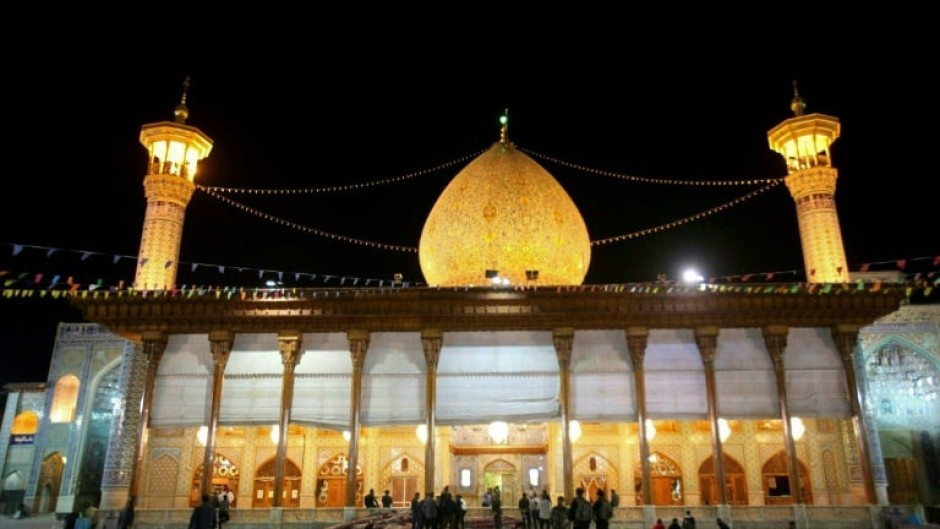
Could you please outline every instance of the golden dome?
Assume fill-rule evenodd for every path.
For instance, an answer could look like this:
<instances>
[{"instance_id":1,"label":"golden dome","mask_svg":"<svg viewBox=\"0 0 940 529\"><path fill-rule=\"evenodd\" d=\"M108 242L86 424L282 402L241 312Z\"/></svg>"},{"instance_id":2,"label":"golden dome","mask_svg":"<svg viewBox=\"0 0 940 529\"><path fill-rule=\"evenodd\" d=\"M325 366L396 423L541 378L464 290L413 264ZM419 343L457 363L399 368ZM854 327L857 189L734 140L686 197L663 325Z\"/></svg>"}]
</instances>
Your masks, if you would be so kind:
<instances>
[{"instance_id":1,"label":"golden dome","mask_svg":"<svg viewBox=\"0 0 940 529\"><path fill-rule=\"evenodd\" d=\"M489 284L486 271L495 271L514 285L577 285L582 283L589 267L591 251L587 228L574 202L557 181L540 165L509 142L501 141L496 143L458 173L439 197L425 223L419 245L419 261L427 284L444 286Z\"/></svg>"}]
</instances>

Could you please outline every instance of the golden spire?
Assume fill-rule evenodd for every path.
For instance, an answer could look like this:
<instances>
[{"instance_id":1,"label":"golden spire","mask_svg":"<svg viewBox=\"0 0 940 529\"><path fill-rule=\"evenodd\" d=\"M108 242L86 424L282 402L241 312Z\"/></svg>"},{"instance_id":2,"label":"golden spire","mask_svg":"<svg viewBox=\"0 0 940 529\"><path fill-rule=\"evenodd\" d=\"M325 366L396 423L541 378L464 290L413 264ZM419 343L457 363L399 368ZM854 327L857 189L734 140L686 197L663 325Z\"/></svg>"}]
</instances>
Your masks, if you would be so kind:
<instances>
[{"instance_id":1,"label":"golden spire","mask_svg":"<svg viewBox=\"0 0 940 529\"><path fill-rule=\"evenodd\" d=\"M187 75L184 80L183 85L183 90L180 102L175 108L174 111L175 120L177 123L184 124L188 118L189 114L188 108L186 104L188 90L190 86L190 76Z\"/></svg>"},{"instance_id":2,"label":"golden spire","mask_svg":"<svg viewBox=\"0 0 940 529\"><path fill-rule=\"evenodd\" d=\"M505 109L504 113L500 116L499 120L501 125L500 134L500 143L506 144L509 142L508 137L508 109Z\"/></svg>"},{"instance_id":3,"label":"golden spire","mask_svg":"<svg viewBox=\"0 0 940 529\"><path fill-rule=\"evenodd\" d=\"M792 83L793 87L794 97L791 102L790 107L793 112L795 116L803 116L807 104L803 98L799 96L797 82L795 79Z\"/></svg>"}]
</instances>

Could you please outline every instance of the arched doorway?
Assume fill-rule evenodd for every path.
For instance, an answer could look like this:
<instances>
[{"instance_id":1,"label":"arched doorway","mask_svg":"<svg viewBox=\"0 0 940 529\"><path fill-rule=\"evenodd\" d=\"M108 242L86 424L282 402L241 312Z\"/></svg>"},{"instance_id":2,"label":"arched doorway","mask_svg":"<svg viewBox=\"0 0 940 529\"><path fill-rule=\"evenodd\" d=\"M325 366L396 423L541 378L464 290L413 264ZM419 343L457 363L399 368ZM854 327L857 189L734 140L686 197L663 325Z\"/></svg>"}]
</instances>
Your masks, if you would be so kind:
<instances>
[{"instance_id":1,"label":"arched doorway","mask_svg":"<svg viewBox=\"0 0 940 529\"><path fill-rule=\"evenodd\" d=\"M508 509L516 506L517 497L517 471L516 467L506 460L498 459L487 464L484 468L484 483L486 489L495 489L498 485L500 492L500 497L504 509Z\"/></svg>"},{"instance_id":2,"label":"arched doorway","mask_svg":"<svg viewBox=\"0 0 940 529\"><path fill-rule=\"evenodd\" d=\"M747 505L748 501L745 472L743 466L733 458L724 453L724 464L725 484L728 503L732 505ZM715 470L714 457L712 456L704 461L699 469L699 478L702 503L706 505L718 505L718 491Z\"/></svg>"},{"instance_id":3,"label":"arched doorway","mask_svg":"<svg viewBox=\"0 0 940 529\"><path fill-rule=\"evenodd\" d=\"M418 486L419 478L425 474L423 465L407 454L403 454L387 464L380 474L380 483L384 484L381 490L388 489L393 500L393 508L409 508L411 500L416 492L419 492Z\"/></svg>"},{"instance_id":4,"label":"arched doorway","mask_svg":"<svg viewBox=\"0 0 940 529\"><path fill-rule=\"evenodd\" d=\"M25 483L21 471L14 471L5 477L2 482L2 489L0 489L0 502L5 506L3 514L8 516L13 514L17 506L23 501L25 494Z\"/></svg>"},{"instance_id":5,"label":"arched doorway","mask_svg":"<svg viewBox=\"0 0 940 529\"><path fill-rule=\"evenodd\" d=\"M793 504L794 500L793 488L790 483L787 462L788 458L785 451L781 450L769 459L762 468L762 484L764 491L765 505L786 505ZM803 504L812 504L812 487L808 469L802 461L798 460L800 485L803 492Z\"/></svg>"},{"instance_id":6,"label":"arched doorway","mask_svg":"<svg viewBox=\"0 0 940 529\"><path fill-rule=\"evenodd\" d=\"M645 502L642 493L642 468L638 460L635 466L635 489L637 496L637 505L647 504L656 505L680 505L684 503L684 488L681 478L682 474L681 469L675 461L661 452L653 452L650 456L651 481L652 497L650 502Z\"/></svg>"},{"instance_id":7,"label":"arched doorway","mask_svg":"<svg viewBox=\"0 0 940 529\"><path fill-rule=\"evenodd\" d=\"M110 443L111 427L115 414L115 402L120 402L122 396L119 386L121 370L115 365L98 382L94 390L90 413L86 419L85 438L80 459L78 476L75 487L75 503L80 509L84 506L99 506L101 498L101 487L107 450Z\"/></svg>"},{"instance_id":8,"label":"arched doorway","mask_svg":"<svg viewBox=\"0 0 940 529\"><path fill-rule=\"evenodd\" d=\"M253 500L252 507L257 508L268 508L274 506L274 486L276 458L271 458L258 467L255 474L254 487L252 495ZM301 474L300 468L288 458L284 463L284 474L282 492L281 506L289 508L299 508L300 504Z\"/></svg>"},{"instance_id":9,"label":"arched doorway","mask_svg":"<svg viewBox=\"0 0 940 529\"><path fill-rule=\"evenodd\" d=\"M574 467L574 477L577 487L583 488L585 492L585 497L593 501L598 490L603 490L608 497L611 485L617 483L618 479L616 470L610 462L602 456L594 453L591 453L575 462Z\"/></svg>"},{"instance_id":10,"label":"arched doorway","mask_svg":"<svg viewBox=\"0 0 940 529\"><path fill-rule=\"evenodd\" d=\"M42 462L39 477L37 484L37 492L33 507L33 511L37 513L47 513L55 510L65 463L60 453L56 452L46 457Z\"/></svg>"},{"instance_id":11,"label":"arched doorway","mask_svg":"<svg viewBox=\"0 0 940 529\"><path fill-rule=\"evenodd\" d=\"M212 474L210 482L211 493L217 495L223 489L224 485L228 485L230 491L236 492L235 499L232 503L232 508L238 505L238 496L237 494L239 482L240 472L236 465L225 456L215 452L212 465ZM204 465L200 465L194 474L192 481L190 499L190 506L195 507L201 503L201 486L204 469Z\"/></svg>"},{"instance_id":12,"label":"arched doorway","mask_svg":"<svg viewBox=\"0 0 940 529\"><path fill-rule=\"evenodd\" d=\"M345 497L348 469L348 460L345 454L336 454L318 468L316 491L316 507L345 507ZM355 506L362 505L363 497L363 474L361 466L357 464L355 469L356 475L356 491Z\"/></svg>"}]
</instances>

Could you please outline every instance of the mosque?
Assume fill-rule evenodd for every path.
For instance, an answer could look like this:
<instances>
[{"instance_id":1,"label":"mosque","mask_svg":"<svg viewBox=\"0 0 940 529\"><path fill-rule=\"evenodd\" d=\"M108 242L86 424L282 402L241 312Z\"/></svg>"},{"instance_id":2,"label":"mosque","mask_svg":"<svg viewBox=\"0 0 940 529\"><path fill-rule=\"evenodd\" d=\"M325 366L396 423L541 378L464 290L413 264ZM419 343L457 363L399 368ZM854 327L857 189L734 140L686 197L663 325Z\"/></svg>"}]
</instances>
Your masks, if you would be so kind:
<instances>
[{"instance_id":1,"label":"mosque","mask_svg":"<svg viewBox=\"0 0 940 529\"><path fill-rule=\"evenodd\" d=\"M7 510L22 502L33 512L69 513L93 505L108 512L135 498L138 528L185 527L201 495L228 487L234 492L233 527L321 527L362 515L364 493L389 491L396 508L406 508L412 496L449 488L469 501L472 516L484 516L482 494L498 486L509 516L521 495L544 490L552 497L616 490L621 500L612 525L637 529L691 511L704 525L719 516L739 528L818 527L882 527L889 505L923 513L940 501L940 305L912 304L901 280L875 282L849 275L834 197L838 175L829 151L841 132L838 118L805 111L806 103L795 93L791 116L768 132L769 146L787 161L785 184L794 199L808 283L719 288L709 285L582 285L592 257L587 229L575 204L553 176L509 140L505 123L498 141L459 171L437 200L420 235L419 260L428 287L364 287L231 293L214 290L175 291L185 209L196 187L198 163L211 153L212 140L188 121L185 93L173 120L143 125L139 140L149 154L144 184L147 201L134 289L71 298L89 323L60 323L47 382L11 384L0 434L0 501Z\"/></svg>"}]
</instances>

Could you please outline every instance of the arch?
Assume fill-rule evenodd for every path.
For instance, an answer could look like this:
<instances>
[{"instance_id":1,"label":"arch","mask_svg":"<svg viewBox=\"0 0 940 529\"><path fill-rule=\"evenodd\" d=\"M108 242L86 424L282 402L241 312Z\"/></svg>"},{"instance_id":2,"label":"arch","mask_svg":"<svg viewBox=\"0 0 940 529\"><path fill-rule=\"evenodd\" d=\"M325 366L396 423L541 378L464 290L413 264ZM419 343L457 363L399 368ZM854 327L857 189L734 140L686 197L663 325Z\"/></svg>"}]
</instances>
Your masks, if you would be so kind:
<instances>
[{"instance_id":1,"label":"arch","mask_svg":"<svg viewBox=\"0 0 940 529\"><path fill-rule=\"evenodd\" d=\"M56 383L51 407L49 417L50 423L59 423L70 422L74 420L80 386L80 381L74 374L68 374L60 378Z\"/></svg>"},{"instance_id":2,"label":"arch","mask_svg":"<svg viewBox=\"0 0 940 529\"><path fill-rule=\"evenodd\" d=\"M56 506L62 478L65 463L62 455L58 452L54 452L44 458L41 464L39 476L37 482L36 496L34 502L33 511L37 513L44 513L53 512Z\"/></svg>"},{"instance_id":3,"label":"arch","mask_svg":"<svg viewBox=\"0 0 940 529\"><path fill-rule=\"evenodd\" d=\"M318 469L316 479L316 507L345 507L346 482L348 473L348 460L345 453L337 453L326 460ZM356 496L354 500L356 505L361 505L363 500L363 472L361 467L358 463L355 468L356 476Z\"/></svg>"},{"instance_id":4,"label":"arch","mask_svg":"<svg viewBox=\"0 0 940 529\"><path fill-rule=\"evenodd\" d=\"M483 469L483 481L485 489L494 489L499 486L500 499L504 509L506 509L516 505L518 490L521 490L520 484L525 483L525 479L520 481L519 469L512 463L504 459L496 459L486 464ZM481 498L484 491L480 491Z\"/></svg>"},{"instance_id":5,"label":"arch","mask_svg":"<svg viewBox=\"0 0 940 529\"><path fill-rule=\"evenodd\" d=\"M602 490L609 496L609 491L618 481L617 469L607 458L597 452L589 452L573 463L573 473L576 486L584 489L586 498L593 500L598 490Z\"/></svg>"},{"instance_id":6,"label":"arch","mask_svg":"<svg viewBox=\"0 0 940 529\"><path fill-rule=\"evenodd\" d=\"M746 475L744 467L735 459L727 454L723 454L725 481L728 503L732 505L747 505L748 501ZM705 504L718 505L718 491L714 456L710 456L701 463L698 471L701 496L701 501Z\"/></svg>"},{"instance_id":7,"label":"arch","mask_svg":"<svg viewBox=\"0 0 940 529\"><path fill-rule=\"evenodd\" d=\"M274 489L276 458L272 457L261 464L256 468L252 496L252 508L271 508L274 504ZM290 508L299 508L300 502L301 479L302 475L301 469L289 458L284 460L284 470L281 507Z\"/></svg>"},{"instance_id":8,"label":"arch","mask_svg":"<svg viewBox=\"0 0 940 529\"><path fill-rule=\"evenodd\" d=\"M380 472L379 484L383 484L380 488L389 490L393 500L393 508L406 508L410 506L410 501L416 492L424 492L419 487L419 483L423 484L424 466L414 457L407 453L403 453L386 464Z\"/></svg>"},{"instance_id":9,"label":"arch","mask_svg":"<svg viewBox=\"0 0 940 529\"><path fill-rule=\"evenodd\" d=\"M102 367L91 381L86 380L85 384L86 388L82 406L83 423L79 448L76 457L79 479L74 488L74 501L76 505L99 505L102 493L101 488L104 477L104 468L111 437L111 429L116 410L114 402L120 402L123 396L120 389L120 357L116 357Z\"/></svg>"},{"instance_id":10,"label":"arch","mask_svg":"<svg viewBox=\"0 0 940 529\"><path fill-rule=\"evenodd\" d=\"M788 465L788 457L785 450L780 450L770 457L763 465L761 479L764 492L765 505L788 505L793 504L792 488L789 480ZM803 503L809 505L813 504L812 487L809 471L807 467L801 460L797 459L800 483L803 493Z\"/></svg>"},{"instance_id":11,"label":"arch","mask_svg":"<svg viewBox=\"0 0 940 529\"><path fill-rule=\"evenodd\" d=\"M20 413L14 418L11 430L11 435L35 435L38 431L40 420L38 414L31 410L27 410Z\"/></svg>"},{"instance_id":12,"label":"arch","mask_svg":"<svg viewBox=\"0 0 940 529\"><path fill-rule=\"evenodd\" d=\"M212 475L210 481L210 493L217 494L222 490L224 485L228 485L231 491L237 491L240 477L240 470L232 461L223 454L215 451L212 464ZM191 484L190 499L190 506L195 507L201 503L201 486L204 469L204 464L200 464L195 470ZM231 506L235 507L238 500L237 495ZM271 474L273 478L273 468Z\"/></svg>"},{"instance_id":13,"label":"arch","mask_svg":"<svg viewBox=\"0 0 940 529\"><path fill-rule=\"evenodd\" d=\"M683 503L682 471L680 466L670 457L659 451L653 451L650 456L651 482L651 505L677 505ZM636 462L634 476L635 488L637 495L637 505L643 504L641 475L642 467L639 461Z\"/></svg>"},{"instance_id":14,"label":"arch","mask_svg":"<svg viewBox=\"0 0 940 529\"><path fill-rule=\"evenodd\" d=\"M25 480L22 473L18 470L12 472L2 479L2 483L0 483L0 505L4 505L3 514L8 516L13 514L16 507L20 505L23 501L25 496Z\"/></svg>"}]
</instances>

